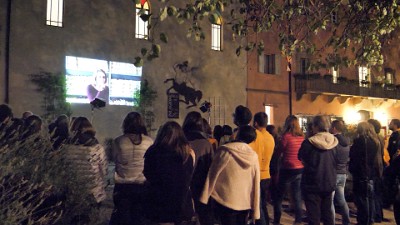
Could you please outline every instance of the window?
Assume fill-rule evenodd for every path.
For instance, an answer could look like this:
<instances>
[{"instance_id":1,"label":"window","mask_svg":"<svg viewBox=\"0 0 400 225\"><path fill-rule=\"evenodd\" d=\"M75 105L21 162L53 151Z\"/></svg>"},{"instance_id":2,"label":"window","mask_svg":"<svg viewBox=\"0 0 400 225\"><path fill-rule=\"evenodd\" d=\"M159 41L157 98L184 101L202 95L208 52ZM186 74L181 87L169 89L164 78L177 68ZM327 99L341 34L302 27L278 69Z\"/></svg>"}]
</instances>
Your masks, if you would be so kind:
<instances>
[{"instance_id":1,"label":"window","mask_svg":"<svg viewBox=\"0 0 400 225\"><path fill-rule=\"evenodd\" d=\"M280 74L280 64L281 66L280 59L280 55L272 54L264 54L259 56L259 72L267 74Z\"/></svg>"},{"instance_id":2,"label":"window","mask_svg":"<svg viewBox=\"0 0 400 225\"><path fill-rule=\"evenodd\" d=\"M140 17L143 15L149 15L150 13L150 9L149 4L147 0L140 0L140 3L136 4L136 18L135 37L139 39L148 39L148 22L150 21L145 21Z\"/></svg>"},{"instance_id":3,"label":"window","mask_svg":"<svg viewBox=\"0 0 400 225\"><path fill-rule=\"evenodd\" d=\"M338 22L338 12L337 11L333 11L332 13L331 11L331 21L332 23L337 24Z\"/></svg>"},{"instance_id":4,"label":"window","mask_svg":"<svg viewBox=\"0 0 400 225\"><path fill-rule=\"evenodd\" d=\"M394 84L394 70L390 68L386 68L384 69L385 75L385 82L388 84Z\"/></svg>"},{"instance_id":5,"label":"window","mask_svg":"<svg viewBox=\"0 0 400 225\"><path fill-rule=\"evenodd\" d=\"M337 80L339 76L339 68L335 69L337 68L333 67L331 68L332 72L332 81L333 83L337 83Z\"/></svg>"},{"instance_id":6,"label":"window","mask_svg":"<svg viewBox=\"0 0 400 225\"><path fill-rule=\"evenodd\" d=\"M273 107L272 105L265 105L265 112L268 116L268 124L274 124L274 120Z\"/></svg>"},{"instance_id":7,"label":"window","mask_svg":"<svg viewBox=\"0 0 400 225\"><path fill-rule=\"evenodd\" d=\"M212 24L211 29L211 34L212 38L211 48L212 50L221 51L222 49L222 21L221 17L218 17L218 19L215 24Z\"/></svg>"},{"instance_id":8,"label":"window","mask_svg":"<svg viewBox=\"0 0 400 225\"><path fill-rule=\"evenodd\" d=\"M46 25L52 26L61 27L63 26L62 21L63 23L63 0L47 0L47 8Z\"/></svg>"},{"instance_id":9,"label":"window","mask_svg":"<svg viewBox=\"0 0 400 225\"><path fill-rule=\"evenodd\" d=\"M300 61L300 71L298 71L302 74L306 74L308 71L310 66L310 62L308 58L301 58Z\"/></svg>"},{"instance_id":10,"label":"window","mask_svg":"<svg viewBox=\"0 0 400 225\"><path fill-rule=\"evenodd\" d=\"M360 66L358 69L359 79L359 83L360 87L365 87L369 86L370 80L370 69L368 67L364 66Z\"/></svg>"}]
</instances>

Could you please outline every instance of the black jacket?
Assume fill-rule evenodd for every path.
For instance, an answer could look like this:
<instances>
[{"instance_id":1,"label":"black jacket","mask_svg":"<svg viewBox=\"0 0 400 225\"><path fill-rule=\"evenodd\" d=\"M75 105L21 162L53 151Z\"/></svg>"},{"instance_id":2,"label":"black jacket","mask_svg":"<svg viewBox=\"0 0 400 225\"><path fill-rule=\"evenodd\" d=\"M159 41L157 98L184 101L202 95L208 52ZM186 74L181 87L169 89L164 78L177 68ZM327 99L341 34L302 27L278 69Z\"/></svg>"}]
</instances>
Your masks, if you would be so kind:
<instances>
[{"instance_id":1,"label":"black jacket","mask_svg":"<svg viewBox=\"0 0 400 225\"><path fill-rule=\"evenodd\" d=\"M144 199L144 209L146 216L154 222L164 223L171 222L180 222L184 220L190 220L193 214L193 210L189 185L191 180L193 169L193 159L191 156L184 163L181 156L171 149L162 149L151 146L145 154L144 168L143 173L147 180Z\"/></svg>"},{"instance_id":2,"label":"black jacket","mask_svg":"<svg viewBox=\"0 0 400 225\"><path fill-rule=\"evenodd\" d=\"M336 150L335 148L336 166L336 170L337 174L345 174L347 173L349 160L350 144L349 138L348 138L342 134L337 134L334 136L338 139L339 143L337 146Z\"/></svg>"},{"instance_id":3,"label":"black jacket","mask_svg":"<svg viewBox=\"0 0 400 225\"><path fill-rule=\"evenodd\" d=\"M331 192L335 189L336 185L336 165L335 154L334 152L339 141L331 134L327 132L321 132L305 140L300 147L298 155L299 159L303 162L304 168L301 183L302 190L306 192L320 193L323 192Z\"/></svg>"},{"instance_id":4,"label":"black jacket","mask_svg":"<svg viewBox=\"0 0 400 225\"><path fill-rule=\"evenodd\" d=\"M387 147L389 155L391 159L391 161L394 154L395 154L399 146L400 136L400 132L398 131L394 131L391 135L388 142L388 147Z\"/></svg>"},{"instance_id":5,"label":"black jacket","mask_svg":"<svg viewBox=\"0 0 400 225\"><path fill-rule=\"evenodd\" d=\"M372 139L368 137L361 136L354 139L353 144L350 149L350 155L349 170L352 175L354 180L362 181L371 180L377 177L379 173L378 162L377 158L379 154L378 154L380 146Z\"/></svg>"}]
</instances>

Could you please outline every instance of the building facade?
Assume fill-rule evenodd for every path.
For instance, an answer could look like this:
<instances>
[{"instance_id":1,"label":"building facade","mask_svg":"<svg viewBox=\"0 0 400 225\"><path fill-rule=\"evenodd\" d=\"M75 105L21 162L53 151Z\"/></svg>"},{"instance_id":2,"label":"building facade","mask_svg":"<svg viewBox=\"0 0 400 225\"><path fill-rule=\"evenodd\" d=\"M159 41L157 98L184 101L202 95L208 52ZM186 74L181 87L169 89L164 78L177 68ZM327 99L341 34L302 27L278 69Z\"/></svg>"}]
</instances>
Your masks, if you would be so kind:
<instances>
[{"instance_id":1,"label":"building facade","mask_svg":"<svg viewBox=\"0 0 400 225\"><path fill-rule=\"evenodd\" d=\"M206 101L211 102L212 106L209 112L203 113L204 117L210 120L212 126L219 124L233 124L231 115L237 105L246 105L246 93L247 71L245 54L239 57L234 54L236 44L230 40L231 34L221 19L212 25L208 20L204 21L204 41L197 42L187 37L188 24L179 25L173 18L162 21L154 33L146 33L147 24L139 19L138 12L146 14L159 12L161 2L152 0L142 0L139 6L132 0L65 1L55 0L5 0L0 2L0 93L1 102L11 104L16 118L20 116L23 112L29 110L39 115L44 113L41 103L43 95L31 81L30 75L45 72L65 75L69 73L67 69L67 55L75 59L79 58L103 61L109 66L115 61L133 68L133 63L143 47L152 48L148 39L157 38L164 32L168 35L168 44L162 43L160 57L149 61L145 60L141 70L141 80L147 80L151 88L157 92L157 97L150 109L154 114L152 137L160 125L171 119L182 122L187 112L195 110L200 111L199 107ZM100 140L121 134L121 124L124 117L129 111L133 110L132 106L115 105L108 104L103 108L93 110L88 101L80 99L85 103L71 103L73 116L85 116L92 119ZM169 107L175 107L173 119L168 114L168 88L170 93L177 93L182 102ZM108 71L108 83L112 89L113 80L119 74ZM191 96L185 92L201 91L202 95ZM110 102L112 95L119 91L116 87L110 91ZM82 84L78 82L69 87L70 89ZM185 93L178 93L183 86ZM196 105L186 99L194 99ZM176 116L177 106L180 111ZM82 67L86 64L81 61Z\"/></svg>"}]
</instances>

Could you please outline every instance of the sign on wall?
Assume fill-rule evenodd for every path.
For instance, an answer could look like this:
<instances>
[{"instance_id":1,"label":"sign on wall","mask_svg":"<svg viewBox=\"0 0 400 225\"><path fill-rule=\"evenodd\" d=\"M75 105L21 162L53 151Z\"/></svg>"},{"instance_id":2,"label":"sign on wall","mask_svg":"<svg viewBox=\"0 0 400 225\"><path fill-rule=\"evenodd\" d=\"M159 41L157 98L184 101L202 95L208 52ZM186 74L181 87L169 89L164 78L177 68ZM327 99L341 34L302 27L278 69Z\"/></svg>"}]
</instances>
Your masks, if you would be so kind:
<instances>
[{"instance_id":1,"label":"sign on wall","mask_svg":"<svg viewBox=\"0 0 400 225\"><path fill-rule=\"evenodd\" d=\"M168 110L167 115L168 113L168 118L172 118L176 119L179 118L179 94L177 93L168 93Z\"/></svg>"}]
</instances>

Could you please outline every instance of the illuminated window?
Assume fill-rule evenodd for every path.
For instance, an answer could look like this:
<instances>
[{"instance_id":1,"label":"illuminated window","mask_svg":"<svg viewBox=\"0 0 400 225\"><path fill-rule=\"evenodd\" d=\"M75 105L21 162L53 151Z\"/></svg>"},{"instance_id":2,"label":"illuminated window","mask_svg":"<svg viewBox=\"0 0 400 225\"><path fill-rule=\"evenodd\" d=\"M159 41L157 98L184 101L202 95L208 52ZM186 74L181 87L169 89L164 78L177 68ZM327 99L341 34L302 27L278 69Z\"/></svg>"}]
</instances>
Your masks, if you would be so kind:
<instances>
[{"instance_id":1,"label":"illuminated window","mask_svg":"<svg viewBox=\"0 0 400 225\"><path fill-rule=\"evenodd\" d=\"M360 66L358 69L359 79L359 83L360 87L367 87L370 82L370 69L368 67L364 66Z\"/></svg>"},{"instance_id":2,"label":"illuminated window","mask_svg":"<svg viewBox=\"0 0 400 225\"><path fill-rule=\"evenodd\" d=\"M337 83L337 79L339 76L339 71L338 67L337 69L334 67L331 68L332 72L332 81L333 83Z\"/></svg>"},{"instance_id":3,"label":"illuminated window","mask_svg":"<svg viewBox=\"0 0 400 225\"><path fill-rule=\"evenodd\" d=\"M218 21L217 19L216 23L212 24L211 28L211 40L212 38L211 48L212 50L221 51L222 49L222 21L221 17L218 17Z\"/></svg>"},{"instance_id":4,"label":"illuminated window","mask_svg":"<svg viewBox=\"0 0 400 225\"><path fill-rule=\"evenodd\" d=\"M140 3L136 4L136 19L135 17L136 22L135 33L135 37L139 39L148 39L148 31L149 33L148 26L148 20L144 21L141 17L141 16L150 14L150 9L149 4L147 0L140 0Z\"/></svg>"},{"instance_id":5,"label":"illuminated window","mask_svg":"<svg viewBox=\"0 0 400 225\"><path fill-rule=\"evenodd\" d=\"M47 8L46 25L53 26L61 27L63 26L62 21L63 23L63 0L47 0Z\"/></svg>"},{"instance_id":6,"label":"illuminated window","mask_svg":"<svg viewBox=\"0 0 400 225\"><path fill-rule=\"evenodd\" d=\"M268 116L268 124L274 124L274 119L273 110L273 106L269 105L265 105L265 112Z\"/></svg>"},{"instance_id":7,"label":"illuminated window","mask_svg":"<svg viewBox=\"0 0 400 225\"><path fill-rule=\"evenodd\" d=\"M281 61L280 63L281 58L280 55L272 54L264 54L259 56L259 72L267 74L280 74L280 67Z\"/></svg>"},{"instance_id":8,"label":"illuminated window","mask_svg":"<svg viewBox=\"0 0 400 225\"><path fill-rule=\"evenodd\" d=\"M390 68L386 68L384 69L385 73L385 82L389 84L394 84L394 70Z\"/></svg>"}]
</instances>

